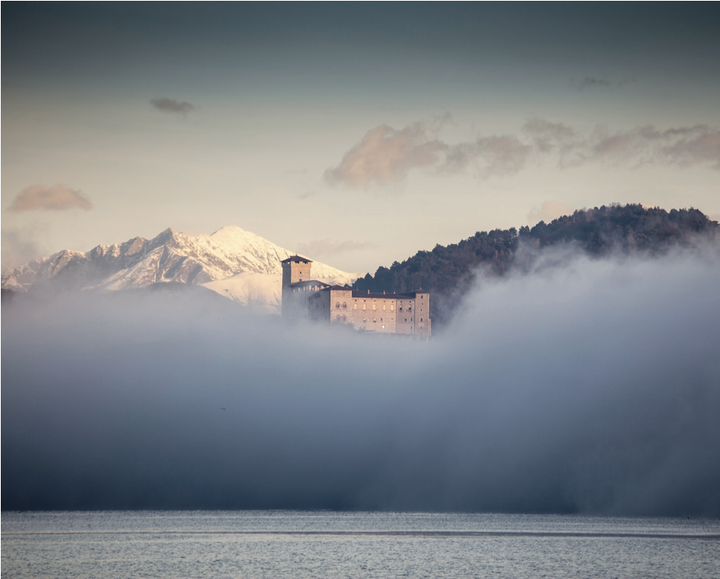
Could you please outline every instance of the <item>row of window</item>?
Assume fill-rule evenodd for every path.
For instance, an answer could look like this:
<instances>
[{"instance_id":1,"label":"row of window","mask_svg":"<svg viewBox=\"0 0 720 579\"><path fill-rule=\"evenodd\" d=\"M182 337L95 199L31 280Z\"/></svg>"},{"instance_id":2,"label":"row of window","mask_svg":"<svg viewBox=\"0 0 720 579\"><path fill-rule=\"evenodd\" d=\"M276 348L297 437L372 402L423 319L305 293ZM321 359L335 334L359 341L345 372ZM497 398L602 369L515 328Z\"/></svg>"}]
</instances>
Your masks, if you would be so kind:
<instances>
[{"instance_id":1,"label":"row of window","mask_svg":"<svg viewBox=\"0 0 720 579\"><path fill-rule=\"evenodd\" d=\"M362 305L362 309L363 311L367 310L367 304L363 303ZM394 311L394 304L390 304L390 311ZM373 304L372 310L376 312L376 304ZM384 303L382 309L384 311L386 310L386 306ZM357 310L357 303L354 304L354 309ZM336 303L336 308L337 310L338 306ZM399 309L402 310L402 308Z\"/></svg>"}]
</instances>

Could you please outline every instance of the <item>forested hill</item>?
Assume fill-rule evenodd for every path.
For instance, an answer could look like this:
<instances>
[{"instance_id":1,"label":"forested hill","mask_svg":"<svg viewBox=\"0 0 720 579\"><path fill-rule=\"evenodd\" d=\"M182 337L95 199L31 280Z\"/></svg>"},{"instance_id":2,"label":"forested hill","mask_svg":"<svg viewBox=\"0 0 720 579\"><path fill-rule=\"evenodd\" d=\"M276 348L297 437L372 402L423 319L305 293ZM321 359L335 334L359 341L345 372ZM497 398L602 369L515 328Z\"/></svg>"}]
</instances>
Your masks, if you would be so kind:
<instances>
[{"instance_id":1,"label":"forested hill","mask_svg":"<svg viewBox=\"0 0 720 579\"><path fill-rule=\"evenodd\" d=\"M368 275L356 281L354 287L360 290L405 292L420 288L432 292L431 315L434 325L441 325L449 319L458 297L470 287L476 270L482 265L497 275L502 275L513 267L518 248L522 243L538 248L572 243L589 254L599 256L616 251L626 252L643 251L652 253L663 252L675 245L683 245L699 235L715 236L719 225L694 208L666 211L659 208L644 208L637 203L623 206L607 206L576 211L571 215L561 217L547 224L541 221L531 229L527 227L481 232L456 244L445 246L438 245L431 251L421 251L401 263L395 262L390 268L379 267L374 276Z\"/></svg>"}]
</instances>

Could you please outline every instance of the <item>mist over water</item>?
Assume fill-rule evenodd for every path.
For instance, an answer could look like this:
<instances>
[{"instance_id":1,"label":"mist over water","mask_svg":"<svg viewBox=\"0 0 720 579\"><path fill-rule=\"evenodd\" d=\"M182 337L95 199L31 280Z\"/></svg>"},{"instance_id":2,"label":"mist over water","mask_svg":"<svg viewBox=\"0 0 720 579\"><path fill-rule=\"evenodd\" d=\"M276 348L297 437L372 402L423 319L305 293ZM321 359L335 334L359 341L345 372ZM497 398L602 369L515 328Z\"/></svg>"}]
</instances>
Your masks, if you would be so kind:
<instances>
[{"instance_id":1,"label":"mist over water","mask_svg":"<svg viewBox=\"0 0 720 579\"><path fill-rule=\"evenodd\" d=\"M720 516L720 250L716 245L654 259L622 258L593 261L576 254L545 254L529 272L502 279L480 278L450 327L428 342L364 334L313 324L286 325L278 319L257 317L191 297L160 295L64 296L14 300L2 310L2 509L9 509L250 508L434 510Z\"/></svg>"}]
</instances>

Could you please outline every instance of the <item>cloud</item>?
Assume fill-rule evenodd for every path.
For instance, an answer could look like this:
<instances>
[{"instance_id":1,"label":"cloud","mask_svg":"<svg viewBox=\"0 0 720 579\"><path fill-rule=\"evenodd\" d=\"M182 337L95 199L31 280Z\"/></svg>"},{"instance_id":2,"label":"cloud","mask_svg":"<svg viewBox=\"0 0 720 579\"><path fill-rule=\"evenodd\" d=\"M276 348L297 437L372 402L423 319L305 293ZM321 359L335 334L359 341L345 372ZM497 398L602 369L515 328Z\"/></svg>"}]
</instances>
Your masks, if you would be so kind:
<instances>
[{"instance_id":1,"label":"cloud","mask_svg":"<svg viewBox=\"0 0 720 579\"><path fill-rule=\"evenodd\" d=\"M440 167L441 171L455 173L464 169L472 164L477 164L480 176L484 177L513 175L523 169L531 152L531 147L513 136L493 136L489 137L478 138L475 142L459 144L448 148L444 164Z\"/></svg>"},{"instance_id":2,"label":"cloud","mask_svg":"<svg viewBox=\"0 0 720 579\"><path fill-rule=\"evenodd\" d=\"M331 183L342 183L355 188L367 188L372 184L385 184L403 180L411 169L436 165L441 160L440 153L446 148L445 144L435 139L428 138L424 124L419 122L398 131L386 125L382 125L368 131L358 144L347 153L336 168L328 169L325 173L325 179Z\"/></svg>"},{"instance_id":3,"label":"cloud","mask_svg":"<svg viewBox=\"0 0 720 579\"><path fill-rule=\"evenodd\" d=\"M562 151L568 148L577 139L578 135L576 131L570 127L562 123L558 123L538 118L533 118L526 123L523 128L525 132L529 134L534 142L535 148L541 153L549 153L558 150Z\"/></svg>"},{"instance_id":4,"label":"cloud","mask_svg":"<svg viewBox=\"0 0 720 579\"><path fill-rule=\"evenodd\" d=\"M181 114L184 116L199 109L197 106L185 101L180 101L163 97L151 100L150 102L155 109L163 112L175 114Z\"/></svg>"},{"instance_id":5,"label":"cloud","mask_svg":"<svg viewBox=\"0 0 720 579\"><path fill-rule=\"evenodd\" d=\"M531 227L541 221L548 223L559 217L572 214L575 209L571 206L553 201L543 201L539 210L534 206L527 216L528 223Z\"/></svg>"},{"instance_id":6,"label":"cloud","mask_svg":"<svg viewBox=\"0 0 720 579\"><path fill-rule=\"evenodd\" d=\"M361 141L346 154L337 167L326 170L324 179L331 184L341 183L352 188L367 188L373 185L383 185L404 180L412 169L430 168L440 173L454 174L471 166L477 167L479 176L485 178L496 175L511 175L522 169L531 151L530 147L513 136L499 136L481 137L471 142L450 145L429 134L424 123L418 122L398 131L384 124L368 131ZM447 118L442 116L440 123Z\"/></svg>"},{"instance_id":7,"label":"cloud","mask_svg":"<svg viewBox=\"0 0 720 579\"><path fill-rule=\"evenodd\" d=\"M60 296L38 300L20 296L2 310L3 340L2 499L3 509L363 509L484 512L582 512L627 515L720 515L720 366L717 355L720 345L720 249L716 246L675 253L656 260L634 258L594 260L567 252L536 260L530 273L495 280L481 276L449 330L427 342L384 338L315 324L286 326L277 320L209 310L205 304L164 295Z\"/></svg>"},{"instance_id":8,"label":"cloud","mask_svg":"<svg viewBox=\"0 0 720 579\"><path fill-rule=\"evenodd\" d=\"M720 169L720 130L705 125L683 126L660 130L650 124L626 130L612 132L599 125L591 133L584 134L565 124L535 117L526 122L520 135L504 135L482 136L473 141L450 144L438 138L437 134L446 116L442 118L431 131L423 122L417 122L397 131L385 124L368 131L358 144L345 154L338 166L325 170L324 179L331 185L342 184L351 188L369 188L403 181L412 170L424 168L438 174L452 175L472 169L480 179L514 175L523 170L531 159L537 162L554 159L561 169L579 167L588 163L599 162L618 167L636 168L646 164L673 166L684 168L703 166Z\"/></svg>"},{"instance_id":9,"label":"cloud","mask_svg":"<svg viewBox=\"0 0 720 579\"><path fill-rule=\"evenodd\" d=\"M629 130L612 132L600 125L592 133L584 135L563 124L550 122L543 119L532 119L523 127L524 131L532 140L537 153L545 155L555 155L561 168L577 167L590 162L602 162L617 166L637 167L647 164L674 166L685 168L697 166L708 166L720 170L720 130L705 125L683 126L660 130L652 125L639 126Z\"/></svg>"},{"instance_id":10,"label":"cloud","mask_svg":"<svg viewBox=\"0 0 720 579\"><path fill-rule=\"evenodd\" d=\"M93 206L89 200L83 195L81 191L72 189L66 185L58 184L51 186L47 186L38 184L30 186L22 190L14 199L8 211L17 212L32 211L40 209L53 210L66 210L74 208L78 208L86 210L91 210Z\"/></svg>"},{"instance_id":11,"label":"cloud","mask_svg":"<svg viewBox=\"0 0 720 579\"><path fill-rule=\"evenodd\" d=\"M362 251L377 247L376 243L368 242L358 242L350 240L344 241L336 241L328 239L314 240L301 245L297 248L301 254L308 255L338 255L356 251Z\"/></svg>"},{"instance_id":12,"label":"cloud","mask_svg":"<svg viewBox=\"0 0 720 579\"><path fill-rule=\"evenodd\" d=\"M675 139L660 148L660 154L668 159L671 163L686 167L709 163L714 169L720 169L720 130L711 130L706 127L696 127L692 134Z\"/></svg>"}]
</instances>

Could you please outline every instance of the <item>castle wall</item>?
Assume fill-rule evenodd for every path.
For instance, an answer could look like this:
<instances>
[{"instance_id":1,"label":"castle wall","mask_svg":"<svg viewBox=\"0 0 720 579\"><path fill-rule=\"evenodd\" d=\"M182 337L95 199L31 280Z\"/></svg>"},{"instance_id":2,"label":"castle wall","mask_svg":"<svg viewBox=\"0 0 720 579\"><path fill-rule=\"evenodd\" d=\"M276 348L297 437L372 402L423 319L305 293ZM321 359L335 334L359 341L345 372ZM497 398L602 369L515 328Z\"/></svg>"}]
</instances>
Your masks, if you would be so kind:
<instances>
[{"instance_id":1,"label":"castle wall","mask_svg":"<svg viewBox=\"0 0 720 579\"><path fill-rule=\"evenodd\" d=\"M352 324L357 329L382 333L396 333L397 323L397 300L391 297L378 294L368 294L367 297L360 292L351 292L353 296L352 299Z\"/></svg>"},{"instance_id":2,"label":"castle wall","mask_svg":"<svg viewBox=\"0 0 720 579\"><path fill-rule=\"evenodd\" d=\"M429 292L418 291L415 295L415 305L414 309L415 315L415 334L420 336L429 337L431 334L431 321L429 316L430 306L430 296Z\"/></svg>"}]
</instances>

